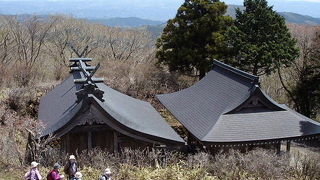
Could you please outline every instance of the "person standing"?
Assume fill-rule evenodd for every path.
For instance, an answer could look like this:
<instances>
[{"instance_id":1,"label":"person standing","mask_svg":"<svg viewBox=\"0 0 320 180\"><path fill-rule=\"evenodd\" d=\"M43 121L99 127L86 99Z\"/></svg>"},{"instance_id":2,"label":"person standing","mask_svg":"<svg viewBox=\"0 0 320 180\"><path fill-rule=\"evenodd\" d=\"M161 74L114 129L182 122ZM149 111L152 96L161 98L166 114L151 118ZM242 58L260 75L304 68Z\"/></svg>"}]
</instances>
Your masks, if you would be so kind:
<instances>
[{"instance_id":1,"label":"person standing","mask_svg":"<svg viewBox=\"0 0 320 180\"><path fill-rule=\"evenodd\" d=\"M75 175L78 170L78 164L74 155L70 155L69 159L64 168L64 171L66 175L67 175L69 180L75 177Z\"/></svg>"},{"instance_id":2,"label":"person standing","mask_svg":"<svg viewBox=\"0 0 320 180\"><path fill-rule=\"evenodd\" d=\"M41 180L42 178L42 176L41 176L39 171L37 167L38 167L39 163L38 163L34 161L31 163L31 167L30 171L25 174L25 180Z\"/></svg>"},{"instance_id":3,"label":"person standing","mask_svg":"<svg viewBox=\"0 0 320 180\"><path fill-rule=\"evenodd\" d=\"M60 164L56 163L55 162L53 169L54 170L51 170L47 177L47 180L61 180L65 177L62 175L60 175L59 170L61 168Z\"/></svg>"},{"instance_id":4,"label":"person standing","mask_svg":"<svg viewBox=\"0 0 320 180\"><path fill-rule=\"evenodd\" d=\"M106 168L104 173L100 178L100 180L111 180L111 176L112 174L110 168Z\"/></svg>"}]
</instances>

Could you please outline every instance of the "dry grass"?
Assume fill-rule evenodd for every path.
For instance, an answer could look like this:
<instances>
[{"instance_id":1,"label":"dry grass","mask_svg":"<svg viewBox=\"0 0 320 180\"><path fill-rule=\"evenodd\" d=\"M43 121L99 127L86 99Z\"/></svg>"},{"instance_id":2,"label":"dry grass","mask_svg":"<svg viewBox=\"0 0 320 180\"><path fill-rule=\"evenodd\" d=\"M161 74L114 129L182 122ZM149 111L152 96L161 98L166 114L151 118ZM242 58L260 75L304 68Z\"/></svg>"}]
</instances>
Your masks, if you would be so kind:
<instances>
[{"instance_id":1,"label":"dry grass","mask_svg":"<svg viewBox=\"0 0 320 180\"><path fill-rule=\"evenodd\" d=\"M104 167L111 167L114 179L123 180L157 180L164 179L173 180L179 179L183 180L224 179L241 179L245 180L250 179L286 179L290 180L295 179L316 179L320 177L320 155L317 153L276 155L275 152L259 149L245 153L241 153L237 151L232 151L227 154L219 154L214 156L204 153L200 153L193 155L184 155L176 152L172 152L152 150L126 150L120 154L110 154L97 149L88 153L84 152L77 155L81 171L84 175L84 179L97 179L103 171ZM16 166L5 166L1 165L0 177L8 179L20 178L25 172L27 168L23 168ZM40 170L43 175L49 172L50 166L45 167L43 161ZM63 163L66 156L62 156L58 157L53 155L59 163Z\"/></svg>"}]
</instances>

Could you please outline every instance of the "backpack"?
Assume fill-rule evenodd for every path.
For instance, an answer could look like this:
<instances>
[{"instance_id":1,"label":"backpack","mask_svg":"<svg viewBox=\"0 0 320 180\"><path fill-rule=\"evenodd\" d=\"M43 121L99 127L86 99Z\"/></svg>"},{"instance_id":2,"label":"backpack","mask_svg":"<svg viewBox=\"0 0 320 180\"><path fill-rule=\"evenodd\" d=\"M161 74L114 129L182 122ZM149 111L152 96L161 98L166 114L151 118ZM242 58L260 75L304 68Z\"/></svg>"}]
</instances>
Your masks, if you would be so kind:
<instances>
[{"instance_id":1,"label":"backpack","mask_svg":"<svg viewBox=\"0 0 320 180\"><path fill-rule=\"evenodd\" d=\"M54 171L50 171L47 176L47 180L53 180L52 176L52 172Z\"/></svg>"},{"instance_id":2,"label":"backpack","mask_svg":"<svg viewBox=\"0 0 320 180\"><path fill-rule=\"evenodd\" d=\"M71 162L69 168L69 175L74 175L77 171L77 163L75 162Z\"/></svg>"},{"instance_id":3,"label":"backpack","mask_svg":"<svg viewBox=\"0 0 320 180\"><path fill-rule=\"evenodd\" d=\"M24 179L28 180L31 180L31 174L32 170L31 169L28 173L27 177ZM39 179L38 175L35 173L36 179Z\"/></svg>"},{"instance_id":4,"label":"backpack","mask_svg":"<svg viewBox=\"0 0 320 180\"><path fill-rule=\"evenodd\" d=\"M111 178L106 176L107 175L102 175L99 180L103 180L103 176L105 179L105 180L109 180Z\"/></svg>"}]
</instances>

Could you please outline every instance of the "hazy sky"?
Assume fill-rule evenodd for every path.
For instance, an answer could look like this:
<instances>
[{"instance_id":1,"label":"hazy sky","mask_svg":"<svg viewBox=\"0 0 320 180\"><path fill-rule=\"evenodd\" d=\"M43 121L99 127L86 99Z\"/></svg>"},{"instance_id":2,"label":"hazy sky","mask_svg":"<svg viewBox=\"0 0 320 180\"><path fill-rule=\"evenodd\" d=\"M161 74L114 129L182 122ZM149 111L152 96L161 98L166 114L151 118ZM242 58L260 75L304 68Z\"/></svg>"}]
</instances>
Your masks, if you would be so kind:
<instances>
[{"instance_id":1,"label":"hazy sky","mask_svg":"<svg viewBox=\"0 0 320 180\"><path fill-rule=\"evenodd\" d=\"M293 1L300 1L311 2L315 2L320 3L320 0L268 0L268 2L276 2ZM241 4L243 3L243 0L224 0L225 2L229 2ZM38 0L41 1L61 1L59 2L68 1L86 1L84 0ZM1 1L35 1L33 0L0 0ZM171 1L176 1L180 2L183 0L173 0ZM158 0L144 0L147 1L156 1ZM96 0L85 0L88 1L98 1ZM131 0L125 0L128 2L133 1ZM107 0L106 0L104 1L109 1ZM160 0L157 1L161 1L162 0Z\"/></svg>"},{"instance_id":2,"label":"hazy sky","mask_svg":"<svg viewBox=\"0 0 320 180\"><path fill-rule=\"evenodd\" d=\"M185 0L0 0L1 3L0 8L0 14L15 14L32 13L39 14L54 13L71 14L77 16L87 16L112 17L131 17L133 16L147 19L160 20L166 20L173 17L179 7ZM312 17L320 18L320 0L268 0L269 5L273 5L274 9L279 12L292 12L304 15L314 16ZM221 0L228 4L243 5L243 0Z\"/></svg>"},{"instance_id":3,"label":"hazy sky","mask_svg":"<svg viewBox=\"0 0 320 180\"><path fill-rule=\"evenodd\" d=\"M294 1L307 2L313 2L320 3L320 0L268 0L268 1L270 4L273 3L277 2L278 3L290 2ZM243 4L243 0L224 0L224 2L231 3Z\"/></svg>"}]
</instances>

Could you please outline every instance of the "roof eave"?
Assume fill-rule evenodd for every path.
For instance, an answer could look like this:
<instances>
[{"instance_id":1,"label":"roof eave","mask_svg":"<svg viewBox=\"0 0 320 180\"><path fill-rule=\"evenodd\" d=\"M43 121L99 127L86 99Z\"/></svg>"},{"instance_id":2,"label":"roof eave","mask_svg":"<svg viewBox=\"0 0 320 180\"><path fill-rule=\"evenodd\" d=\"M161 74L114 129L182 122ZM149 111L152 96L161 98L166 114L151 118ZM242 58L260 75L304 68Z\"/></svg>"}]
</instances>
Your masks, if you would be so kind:
<instances>
[{"instance_id":1,"label":"roof eave","mask_svg":"<svg viewBox=\"0 0 320 180\"><path fill-rule=\"evenodd\" d=\"M203 143L212 145L216 145L233 146L239 146L256 145L273 144L278 143L284 141L300 141L316 139L320 138L320 133L315 133L317 134L313 134L303 135L299 136L285 137L270 139L252 140L234 141L214 141L202 140Z\"/></svg>"}]
</instances>

